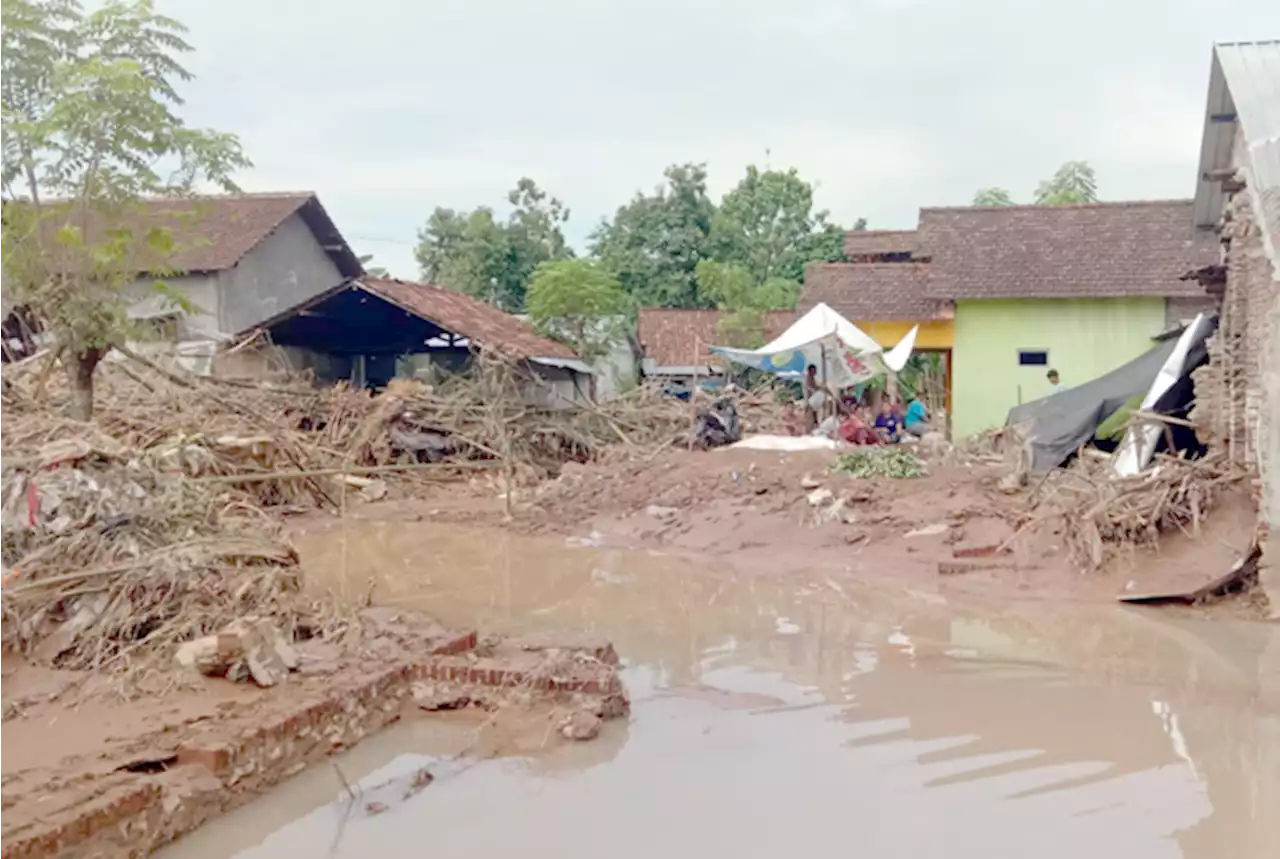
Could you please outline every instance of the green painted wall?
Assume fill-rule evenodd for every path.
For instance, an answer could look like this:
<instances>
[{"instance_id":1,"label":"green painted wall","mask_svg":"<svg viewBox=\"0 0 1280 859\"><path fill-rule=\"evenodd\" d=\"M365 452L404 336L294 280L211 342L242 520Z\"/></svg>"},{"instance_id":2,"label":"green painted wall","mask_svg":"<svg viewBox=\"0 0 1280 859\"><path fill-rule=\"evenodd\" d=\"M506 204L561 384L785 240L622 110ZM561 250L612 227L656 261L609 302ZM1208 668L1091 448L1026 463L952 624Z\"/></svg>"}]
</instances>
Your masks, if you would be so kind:
<instances>
[{"instance_id":1,"label":"green painted wall","mask_svg":"<svg viewBox=\"0 0 1280 859\"><path fill-rule=\"evenodd\" d=\"M1161 298L1118 298L1114 299L1030 299L957 302L953 359L952 434L956 440L1004 424L1009 408L1050 394L1046 373L1050 367L1057 369L1068 387L1098 377L1155 346L1151 338L1165 329L1165 300ZM1019 350L1042 350L1048 352L1048 366L1019 366Z\"/></svg>"}]
</instances>

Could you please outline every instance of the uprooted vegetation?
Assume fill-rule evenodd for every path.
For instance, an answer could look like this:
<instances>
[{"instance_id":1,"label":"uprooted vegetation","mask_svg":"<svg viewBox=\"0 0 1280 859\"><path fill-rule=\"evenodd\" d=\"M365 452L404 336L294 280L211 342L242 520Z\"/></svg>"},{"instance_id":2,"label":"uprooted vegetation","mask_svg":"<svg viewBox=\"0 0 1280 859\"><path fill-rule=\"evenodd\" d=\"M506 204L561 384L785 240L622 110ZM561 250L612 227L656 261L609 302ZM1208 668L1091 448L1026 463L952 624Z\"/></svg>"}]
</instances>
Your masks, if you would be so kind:
<instances>
[{"instance_id":1,"label":"uprooted vegetation","mask_svg":"<svg viewBox=\"0 0 1280 859\"><path fill-rule=\"evenodd\" d=\"M926 473L923 465L918 458L906 449L892 446L872 446L858 448L840 456L833 467L836 472L862 478L888 478L903 479L921 477Z\"/></svg>"},{"instance_id":2,"label":"uprooted vegetation","mask_svg":"<svg viewBox=\"0 0 1280 859\"><path fill-rule=\"evenodd\" d=\"M85 424L65 417L69 394L41 358L6 368L4 394L4 643L41 663L71 668L131 671L170 665L176 644L217 631L247 615L269 616L285 634L335 636L347 626L339 607L303 594L297 556L281 532L281 514L322 508L341 509L364 498L411 497L438 480L485 472L502 487L533 483L557 473L565 462L649 456L685 443L701 398L683 403L644 386L610 403L569 410L543 410L524 402L517 369L497 361L478 360L474 373L435 386L399 380L378 395L344 386L315 388L205 379L166 369L137 356L105 364L99 370L96 420ZM748 425L766 429L779 411L771 392L743 396Z\"/></svg>"},{"instance_id":3,"label":"uprooted vegetation","mask_svg":"<svg viewBox=\"0 0 1280 859\"><path fill-rule=\"evenodd\" d=\"M1142 473L1128 477L1116 477L1112 457L1085 452L1066 468L1056 469L1045 477L1031 494L1029 516L1023 528L1046 522L1057 522L1075 564L1084 571L1098 570L1116 551L1134 547L1153 548L1164 534L1178 530L1198 537L1203 520L1219 503L1224 493L1252 477L1250 472L1230 460L1221 451L1196 459L1159 453Z\"/></svg>"}]
</instances>

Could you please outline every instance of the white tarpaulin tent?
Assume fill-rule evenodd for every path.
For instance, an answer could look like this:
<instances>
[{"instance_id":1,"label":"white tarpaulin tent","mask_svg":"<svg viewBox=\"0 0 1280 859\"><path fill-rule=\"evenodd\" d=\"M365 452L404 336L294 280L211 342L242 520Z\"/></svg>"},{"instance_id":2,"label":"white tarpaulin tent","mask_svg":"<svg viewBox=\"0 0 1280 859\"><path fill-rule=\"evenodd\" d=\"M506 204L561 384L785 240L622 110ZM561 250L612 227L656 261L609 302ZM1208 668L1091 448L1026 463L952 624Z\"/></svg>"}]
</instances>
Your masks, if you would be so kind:
<instances>
[{"instance_id":1,"label":"white tarpaulin tent","mask_svg":"<svg viewBox=\"0 0 1280 859\"><path fill-rule=\"evenodd\" d=\"M881 375L887 369L897 372L904 367L913 350L918 328L914 326L891 351L887 352L872 338L829 306L819 303L774 340L758 349L748 350L714 346L710 350L735 363L785 376L801 376L809 365L818 366L820 379L841 389Z\"/></svg>"}]
</instances>

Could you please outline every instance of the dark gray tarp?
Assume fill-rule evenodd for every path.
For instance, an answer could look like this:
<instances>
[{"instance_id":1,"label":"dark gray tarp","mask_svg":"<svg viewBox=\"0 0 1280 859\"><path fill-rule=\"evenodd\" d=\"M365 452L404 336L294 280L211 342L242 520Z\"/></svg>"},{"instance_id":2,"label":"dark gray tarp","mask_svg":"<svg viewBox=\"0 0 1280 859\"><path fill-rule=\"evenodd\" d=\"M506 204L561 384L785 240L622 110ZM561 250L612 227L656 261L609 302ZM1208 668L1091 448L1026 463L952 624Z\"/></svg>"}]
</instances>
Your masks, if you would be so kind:
<instances>
[{"instance_id":1,"label":"dark gray tarp","mask_svg":"<svg viewBox=\"0 0 1280 859\"><path fill-rule=\"evenodd\" d=\"M1135 395L1148 391L1166 360L1177 345L1178 337L1170 337L1142 355L1102 376L1079 386L1011 409L1006 420L1006 426L1018 425L1022 435L1031 441L1031 469L1044 470L1061 465L1081 446L1088 443L1102 423ZM1190 381L1187 377L1156 404L1156 411L1168 414L1186 411L1192 395ZM1204 340L1217 328L1216 316L1205 329L1205 335L1191 346L1184 367L1184 376L1208 359Z\"/></svg>"}]
</instances>

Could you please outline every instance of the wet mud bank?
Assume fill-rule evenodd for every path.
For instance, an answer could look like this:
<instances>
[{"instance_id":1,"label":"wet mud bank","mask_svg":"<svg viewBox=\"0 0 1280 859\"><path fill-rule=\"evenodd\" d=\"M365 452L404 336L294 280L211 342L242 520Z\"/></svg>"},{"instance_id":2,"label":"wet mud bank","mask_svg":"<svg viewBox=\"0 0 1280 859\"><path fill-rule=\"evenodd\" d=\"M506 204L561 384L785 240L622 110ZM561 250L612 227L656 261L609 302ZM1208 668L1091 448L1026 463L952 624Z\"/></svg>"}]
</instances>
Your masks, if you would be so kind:
<instances>
[{"instance_id":1,"label":"wet mud bank","mask_svg":"<svg viewBox=\"0 0 1280 859\"><path fill-rule=\"evenodd\" d=\"M346 665L319 676L305 676L267 691L251 705L233 700L218 702L208 712L185 716L181 706L168 711L166 720L143 733L116 738L90 762L73 756L5 773L4 859L40 859L44 857L143 857L231 809L251 801L288 778L403 719L426 718L431 711L469 707L488 711L515 704L543 707L552 729L571 739L593 738L601 721L627 714L630 704L617 672L617 656L609 645L595 642L562 644L543 639L484 640L471 630L439 633L413 653L375 668L369 663ZM5 724L10 743L39 728L40 712Z\"/></svg>"}]
</instances>

